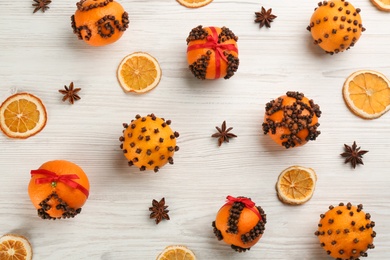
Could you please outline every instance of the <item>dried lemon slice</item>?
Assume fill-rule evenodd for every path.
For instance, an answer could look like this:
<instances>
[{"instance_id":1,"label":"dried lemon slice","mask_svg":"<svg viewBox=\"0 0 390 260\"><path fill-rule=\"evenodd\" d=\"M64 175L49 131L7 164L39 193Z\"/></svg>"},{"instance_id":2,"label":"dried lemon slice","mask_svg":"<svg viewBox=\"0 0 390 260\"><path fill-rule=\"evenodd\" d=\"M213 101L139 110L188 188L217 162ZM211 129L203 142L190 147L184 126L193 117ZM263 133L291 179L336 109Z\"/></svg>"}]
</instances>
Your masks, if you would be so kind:
<instances>
[{"instance_id":1,"label":"dried lemon slice","mask_svg":"<svg viewBox=\"0 0 390 260\"><path fill-rule=\"evenodd\" d=\"M291 166L283 171L279 176L276 184L276 188L279 199L283 202L287 204L296 205L302 204L308 201L313 195L317 178L315 173L313 169L299 166Z\"/></svg>"},{"instance_id":2,"label":"dried lemon slice","mask_svg":"<svg viewBox=\"0 0 390 260\"><path fill-rule=\"evenodd\" d=\"M378 72L370 70L361 70L350 75L346 80L343 87L343 95L345 103L354 114L365 119L374 119L380 117L390 109L390 81L382 74Z\"/></svg>"},{"instance_id":3,"label":"dried lemon slice","mask_svg":"<svg viewBox=\"0 0 390 260\"><path fill-rule=\"evenodd\" d=\"M177 0L180 4L189 8L195 8L202 7L212 2L214 0Z\"/></svg>"},{"instance_id":4,"label":"dried lemon slice","mask_svg":"<svg viewBox=\"0 0 390 260\"><path fill-rule=\"evenodd\" d=\"M371 0L372 3L380 10L390 12L390 0Z\"/></svg>"},{"instance_id":5,"label":"dried lemon slice","mask_svg":"<svg viewBox=\"0 0 390 260\"><path fill-rule=\"evenodd\" d=\"M185 246L181 245L172 245L167 247L158 255L157 260L196 260L196 258L193 252Z\"/></svg>"},{"instance_id":6,"label":"dried lemon slice","mask_svg":"<svg viewBox=\"0 0 390 260\"><path fill-rule=\"evenodd\" d=\"M125 57L121 62L118 68L117 73L117 77L120 84L124 91L127 92L145 93L155 88L159 84L162 74L160 66L157 60L148 53L140 52L135 52Z\"/></svg>"},{"instance_id":7,"label":"dried lemon slice","mask_svg":"<svg viewBox=\"0 0 390 260\"><path fill-rule=\"evenodd\" d=\"M31 244L29 242L25 237L19 235L11 234L6 234L0 238L0 259L3 260L31 260L33 255L32 250Z\"/></svg>"},{"instance_id":8,"label":"dried lemon slice","mask_svg":"<svg viewBox=\"0 0 390 260\"><path fill-rule=\"evenodd\" d=\"M15 138L25 139L38 133L45 127L47 119L47 113L45 107L42 102L39 98L31 94L27 93L19 93L9 97L4 101L0 107L0 128L8 137Z\"/></svg>"}]
</instances>

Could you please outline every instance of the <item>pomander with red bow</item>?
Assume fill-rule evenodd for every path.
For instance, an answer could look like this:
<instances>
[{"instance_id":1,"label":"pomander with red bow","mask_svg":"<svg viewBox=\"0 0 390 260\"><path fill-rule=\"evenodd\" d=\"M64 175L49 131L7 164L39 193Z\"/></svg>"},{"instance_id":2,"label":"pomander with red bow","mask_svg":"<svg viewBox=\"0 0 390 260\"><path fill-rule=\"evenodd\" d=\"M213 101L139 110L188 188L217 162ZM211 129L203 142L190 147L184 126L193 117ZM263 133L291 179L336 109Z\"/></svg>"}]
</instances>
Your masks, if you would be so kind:
<instances>
[{"instance_id":1,"label":"pomander with red bow","mask_svg":"<svg viewBox=\"0 0 390 260\"><path fill-rule=\"evenodd\" d=\"M241 197L234 197L229 195L225 204L220 209L217 214L216 219L212 224L214 228L214 233L218 239L230 244L231 248L239 252L244 252L249 249L258 242L264 233L266 221L266 216L264 211L261 207L256 205L250 198L239 196Z\"/></svg>"},{"instance_id":2,"label":"pomander with red bow","mask_svg":"<svg viewBox=\"0 0 390 260\"><path fill-rule=\"evenodd\" d=\"M223 78L227 79L234 75L238 68L239 64L237 42L238 38L232 31L225 27L220 28L218 27L202 27L201 25L191 30L187 40L187 59L190 70L194 75L196 77L200 79L214 79Z\"/></svg>"}]
</instances>

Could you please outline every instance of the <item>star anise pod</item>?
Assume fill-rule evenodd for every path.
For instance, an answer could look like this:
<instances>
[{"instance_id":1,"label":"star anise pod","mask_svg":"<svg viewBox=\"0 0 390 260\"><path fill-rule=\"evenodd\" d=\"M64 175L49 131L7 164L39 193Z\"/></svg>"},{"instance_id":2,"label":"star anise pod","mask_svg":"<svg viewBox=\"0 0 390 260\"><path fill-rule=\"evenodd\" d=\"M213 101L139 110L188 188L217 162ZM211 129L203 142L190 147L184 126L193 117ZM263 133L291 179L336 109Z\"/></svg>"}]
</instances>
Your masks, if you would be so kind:
<instances>
[{"instance_id":1,"label":"star anise pod","mask_svg":"<svg viewBox=\"0 0 390 260\"><path fill-rule=\"evenodd\" d=\"M61 100L65 102L68 98L69 99L69 103L74 104L74 102L81 99L79 95L77 93L82 89L80 88L74 88L74 85L72 81L69 86L69 89L66 85L64 86L65 90L60 90L58 91L65 96Z\"/></svg>"},{"instance_id":2,"label":"star anise pod","mask_svg":"<svg viewBox=\"0 0 390 260\"><path fill-rule=\"evenodd\" d=\"M35 3L31 5L35 7L35 8L33 12L34 13L38 12L37 11L41 9L42 12L45 12L48 8L49 10L49 6L48 6L51 2L51 0L33 0Z\"/></svg>"},{"instance_id":3,"label":"star anise pod","mask_svg":"<svg viewBox=\"0 0 390 260\"><path fill-rule=\"evenodd\" d=\"M225 120L222 124L221 128L220 129L217 125L216 128L218 132L212 135L212 137L218 138L218 144L220 147L222 143L225 142L229 142L229 138L238 137L234 134L232 133L228 133L234 128L230 127L227 130L226 127L226 122Z\"/></svg>"},{"instance_id":4,"label":"star anise pod","mask_svg":"<svg viewBox=\"0 0 390 260\"><path fill-rule=\"evenodd\" d=\"M271 27L270 23L273 22L274 19L278 17L270 13L272 13L272 8L271 8L266 11L266 10L263 6L261 12L255 12L256 18L254 21L257 23L260 23L260 27L261 29L264 25L269 28Z\"/></svg>"},{"instance_id":5,"label":"star anise pod","mask_svg":"<svg viewBox=\"0 0 390 260\"><path fill-rule=\"evenodd\" d=\"M360 147L357 147L355 140L352 146L352 147L345 144L344 143L345 152L339 155L346 157L345 162L346 163L351 163L352 167L355 168L357 164L364 164L362 160L362 155L366 154L369 151L361 150L360 151Z\"/></svg>"},{"instance_id":6,"label":"star anise pod","mask_svg":"<svg viewBox=\"0 0 390 260\"><path fill-rule=\"evenodd\" d=\"M151 220L152 218L156 218L155 219L156 224L159 224L160 221L164 219L169 220L170 220L170 218L168 214L169 210L167 210L167 207L169 206L165 206L165 198L163 198L158 202L153 199L152 203L152 207L149 207L149 211L151 211L150 216Z\"/></svg>"}]
</instances>

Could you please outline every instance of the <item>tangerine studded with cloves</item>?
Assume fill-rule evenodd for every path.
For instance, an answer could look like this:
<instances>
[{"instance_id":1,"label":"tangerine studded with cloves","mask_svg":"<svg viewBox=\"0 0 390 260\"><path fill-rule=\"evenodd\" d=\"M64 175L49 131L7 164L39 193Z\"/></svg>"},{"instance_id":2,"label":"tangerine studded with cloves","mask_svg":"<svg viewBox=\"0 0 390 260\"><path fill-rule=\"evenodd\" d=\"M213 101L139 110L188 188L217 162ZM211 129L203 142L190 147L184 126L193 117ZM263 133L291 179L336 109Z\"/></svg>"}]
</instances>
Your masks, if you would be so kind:
<instances>
[{"instance_id":1,"label":"tangerine studded with cloves","mask_svg":"<svg viewBox=\"0 0 390 260\"><path fill-rule=\"evenodd\" d=\"M290 91L284 95L267 103L265 109L264 123L262 125L264 134L268 134L271 138L274 141L278 144L284 146L286 149L303 145L310 140L315 140L320 135L318 119L321 115L320 107L311 100L305 97L303 93Z\"/></svg>"},{"instance_id":2,"label":"tangerine studded with cloves","mask_svg":"<svg viewBox=\"0 0 390 260\"><path fill-rule=\"evenodd\" d=\"M350 203L340 203L337 207L330 206L328 211L324 214L320 215L320 220L318 226L318 230L314 233L318 238L321 245L327 254L338 260L357 260L361 257L367 257L367 249L373 249L374 247L373 241L376 233L373 229L375 222L371 220L371 215L363 211L363 205L354 206Z\"/></svg>"},{"instance_id":3,"label":"tangerine studded with cloves","mask_svg":"<svg viewBox=\"0 0 390 260\"><path fill-rule=\"evenodd\" d=\"M175 152L179 150L179 148L176 144L176 140L179 136L178 132L174 131L170 128L171 120L167 120L158 117L153 114L151 114L144 117L137 115L134 120L132 120L130 124L125 123L123 124L124 128L123 134L119 139L122 143L120 147L128 161L129 166L133 165L137 167L142 171L147 170L152 170L156 172L167 163L172 164L174 163L173 157Z\"/></svg>"},{"instance_id":4,"label":"tangerine studded with cloves","mask_svg":"<svg viewBox=\"0 0 390 260\"><path fill-rule=\"evenodd\" d=\"M319 2L311 18L309 26L307 28L311 33L315 44L319 46L328 53L332 54L342 52L355 45L355 43L359 40L361 33L365 31L365 29L362 24L362 20L360 14L361 9L355 7L345 0L337 0L333 1L327 1Z\"/></svg>"},{"instance_id":5,"label":"tangerine studded with cloves","mask_svg":"<svg viewBox=\"0 0 390 260\"><path fill-rule=\"evenodd\" d=\"M71 24L74 34L76 34L78 38L93 46L101 46L113 43L120 39L122 35L129 25L129 18L128 14L121 5L113 0L81 0L76 4L77 8L75 14L71 16Z\"/></svg>"},{"instance_id":6,"label":"tangerine studded with cloves","mask_svg":"<svg viewBox=\"0 0 390 260\"><path fill-rule=\"evenodd\" d=\"M196 78L204 80L205 79L216 79L221 78L228 79L233 76L238 69L239 63L237 42L238 38L228 27L204 27L200 25L191 30L186 40L187 42L187 59L190 70Z\"/></svg>"},{"instance_id":7,"label":"tangerine studded with cloves","mask_svg":"<svg viewBox=\"0 0 390 260\"><path fill-rule=\"evenodd\" d=\"M248 250L260 240L265 230L265 224L267 223L265 211L259 206L252 202L250 198L240 197L235 198L228 195L227 199L227 203L221 207L216 216L216 220L212 222L213 231L218 240L222 240L226 243L230 245L232 249L238 252L244 252Z\"/></svg>"}]
</instances>

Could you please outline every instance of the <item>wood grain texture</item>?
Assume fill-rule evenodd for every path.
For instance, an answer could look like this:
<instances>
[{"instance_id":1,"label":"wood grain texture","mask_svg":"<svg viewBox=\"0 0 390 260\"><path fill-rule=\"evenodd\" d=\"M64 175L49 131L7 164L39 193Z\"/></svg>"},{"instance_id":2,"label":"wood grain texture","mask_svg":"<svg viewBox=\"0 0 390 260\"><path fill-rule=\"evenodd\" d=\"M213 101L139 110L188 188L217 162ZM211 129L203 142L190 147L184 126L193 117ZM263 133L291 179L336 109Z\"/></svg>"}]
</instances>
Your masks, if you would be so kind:
<instances>
[{"instance_id":1,"label":"wood grain texture","mask_svg":"<svg viewBox=\"0 0 390 260\"><path fill-rule=\"evenodd\" d=\"M390 77L390 28L390 14L378 11L368 0L354 0L353 5L362 9L363 24L368 29L350 51L333 56L327 55L314 45L306 28L317 1L246 1L216 0L201 9L187 9L173 0L121 1L130 18L130 27L119 42L109 46L93 48L78 40L70 27L70 16L75 12L75 1L53 0L47 13L33 13L32 0L0 1L1 18L0 23L0 101L15 92L26 91L39 96L45 103L49 116L46 128L38 135L26 140L11 140L0 134L0 234L14 232L26 235L33 245L35 259L99 259L104 260L133 259L142 260L153 259L169 244L184 244L191 248L200 259L254 259L323 260L330 259L322 249L314 235L320 214L326 211L329 205L341 202L363 203L365 209L376 223L376 249L369 251L369 259L387 259L390 246L389 206L390 192L389 114L372 121L363 120L353 115L344 104L341 91L345 78L358 69L375 69ZM29 171L52 159L66 159L79 164L88 175L91 183L91 194L80 215L71 220L45 221L38 218L27 194ZM175 165L166 166L157 174L129 168L119 147L122 123L128 122L137 114L153 113L172 120L172 128L181 134L178 140L180 151L175 154ZM300 91L320 105L323 112L318 140L296 149L285 150L276 146L261 130L265 104L289 90ZM227 26L239 36L240 68L231 80L201 81L194 78L187 68L185 39L192 28L200 24L207 26ZM236 253L214 237L211 224L228 194L249 196L266 211L268 218L265 234L259 243L246 253ZM119 86L115 75L117 66L123 57L135 51L149 52L159 60L163 73L160 86L145 95L125 94ZM286 206L277 199L275 185L279 172L293 164L314 168L319 178L313 198L302 206ZM344 143L352 144L354 140L364 149L370 150L364 157L364 165L352 170L340 156ZM169 207L171 220L161 222L158 226L148 217L151 200L164 197ZM218 149L217 140L210 137L224 119L238 137ZM81 99L72 106L62 102L58 90L72 81L81 89ZM262 5L272 9L277 16L270 29L261 28L252 21Z\"/></svg>"}]
</instances>

